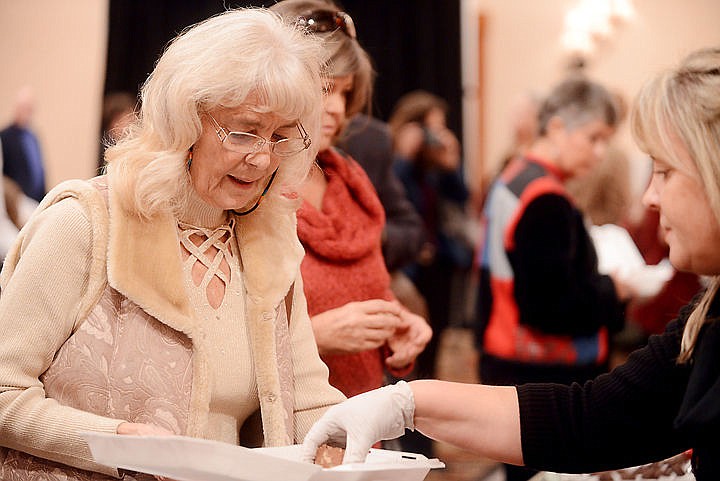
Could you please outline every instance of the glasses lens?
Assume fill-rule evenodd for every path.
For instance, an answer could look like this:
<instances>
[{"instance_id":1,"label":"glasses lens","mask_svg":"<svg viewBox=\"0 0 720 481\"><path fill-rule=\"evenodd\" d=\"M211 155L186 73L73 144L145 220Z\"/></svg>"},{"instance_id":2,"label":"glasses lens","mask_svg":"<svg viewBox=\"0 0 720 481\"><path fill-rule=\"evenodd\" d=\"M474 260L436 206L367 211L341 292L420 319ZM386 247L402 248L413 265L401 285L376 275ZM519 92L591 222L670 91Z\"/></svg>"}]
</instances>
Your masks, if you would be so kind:
<instances>
[{"instance_id":1,"label":"glasses lens","mask_svg":"<svg viewBox=\"0 0 720 481\"><path fill-rule=\"evenodd\" d=\"M300 152L306 148L304 139L294 138L287 138L289 139L278 140L274 145L273 151L276 155L283 156L287 156L295 154Z\"/></svg>"},{"instance_id":2,"label":"glasses lens","mask_svg":"<svg viewBox=\"0 0 720 481\"><path fill-rule=\"evenodd\" d=\"M249 153L256 152L262 149L266 141L262 138L253 134L240 132L231 132L229 135L225 144L229 150L239 153ZM287 156L296 154L307 148L306 141L300 138L290 138L280 140L276 142L270 142L272 153L279 156Z\"/></svg>"},{"instance_id":3,"label":"glasses lens","mask_svg":"<svg viewBox=\"0 0 720 481\"><path fill-rule=\"evenodd\" d=\"M263 138L252 134L240 132L231 132L226 140L227 147L236 152L243 152L247 153L256 151L261 149L265 141Z\"/></svg>"}]
</instances>

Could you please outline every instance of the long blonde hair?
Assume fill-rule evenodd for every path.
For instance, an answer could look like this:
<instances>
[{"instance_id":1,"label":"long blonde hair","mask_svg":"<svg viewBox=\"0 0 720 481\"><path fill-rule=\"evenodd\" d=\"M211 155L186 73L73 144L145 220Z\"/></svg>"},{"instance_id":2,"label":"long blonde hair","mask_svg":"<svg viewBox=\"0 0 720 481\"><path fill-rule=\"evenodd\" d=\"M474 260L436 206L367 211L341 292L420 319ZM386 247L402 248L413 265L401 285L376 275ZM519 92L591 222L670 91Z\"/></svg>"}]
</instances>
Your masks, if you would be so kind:
<instances>
[{"instance_id":1,"label":"long blonde hair","mask_svg":"<svg viewBox=\"0 0 720 481\"><path fill-rule=\"evenodd\" d=\"M682 169L683 165L677 148L671 139L678 139L694 161L716 221L720 223L720 48L706 48L694 52L685 58L678 68L664 73L647 83L638 94L632 120L633 135L643 151L661 156L677 168ZM704 324L711 321L708 317L708 310L720 286L720 274L711 276L709 286L689 317L683 335L679 363L690 360L700 331Z\"/></svg>"},{"instance_id":2,"label":"long blonde hair","mask_svg":"<svg viewBox=\"0 0 720 481\"><path fill-rule=\"evenodd\" d=\"M181 213L192 187L186 164L190 148L202 134L201 114L218 106L233 107L241 105L249 95L255 95L262 107L287 118L300 120L313 140L318 137L321 116L322 90L325 66L323 49L319 41L268 10L252 8L227 11L188 28L170 43L141 89L141 106L137 122L121 140L107 151L108 172L113 180L113 186L124 206L141 217L149 218L158 213ZM269 196L281 195L279 186L297 185L304 179L318 149L313 147L284 160Z\"/></svg>"}]
</instances>

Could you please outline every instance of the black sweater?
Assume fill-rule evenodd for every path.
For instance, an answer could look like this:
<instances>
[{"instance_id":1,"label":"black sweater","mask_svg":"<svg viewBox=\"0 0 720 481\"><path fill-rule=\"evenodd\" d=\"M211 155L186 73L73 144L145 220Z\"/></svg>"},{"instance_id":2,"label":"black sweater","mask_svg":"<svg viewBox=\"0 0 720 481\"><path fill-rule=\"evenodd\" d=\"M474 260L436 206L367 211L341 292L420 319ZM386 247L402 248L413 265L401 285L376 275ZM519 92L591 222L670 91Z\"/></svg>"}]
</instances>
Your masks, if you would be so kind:
<instances>
[{"instance_id":1,"label":"black sweater","mask_svg":"<svg viewBox=\"0 0 720 481\"><path fill-rule=\"evenodd\" d=\"M633 353L625 364L582 385L526 384L518 387L523 454L526 466L560 472L593 472L637 465L661 460L693 447L694 473L698 481L720 480L720 353L720 323L714 322L706 325L701 332L691 364L677 364L676 359L679 354L683 328L692 309L692 304L682 310L678 319L670 323L664 333L650 338L647 346ZM717 297L710 311L712 317L720 312Z\"/></svg>"}]
</instances>

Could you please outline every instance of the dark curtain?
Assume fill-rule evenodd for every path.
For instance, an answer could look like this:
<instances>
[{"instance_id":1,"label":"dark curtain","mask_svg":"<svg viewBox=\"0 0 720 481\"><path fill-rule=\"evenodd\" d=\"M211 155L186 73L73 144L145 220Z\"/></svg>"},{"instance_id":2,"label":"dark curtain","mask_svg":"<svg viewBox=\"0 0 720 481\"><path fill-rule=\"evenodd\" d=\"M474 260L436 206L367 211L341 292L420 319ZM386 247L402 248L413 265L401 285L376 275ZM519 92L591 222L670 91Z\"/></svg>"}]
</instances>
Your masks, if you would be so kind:
<instances>
[{"instance_id":1,"label":"dark curtain","mask_svg":"<svg viewBox=\"0 0 720 481\"><path fill-rule=\"evenodd\" d=\"M460 23L460 0L342 0L337 2L354 18L358 32L358 39L372 57L378 74L372 108L374 115L387 120L396 100L403 94L415 89L425 89L442 97L448 101L451 110L448 117L448 125L461 136ZM167 43L187 26L230 8L249 6L270 6L274 1L190 0L110 0L107 68L105 92L120 91L137 92Z\"/></svg>"}]
</instances>

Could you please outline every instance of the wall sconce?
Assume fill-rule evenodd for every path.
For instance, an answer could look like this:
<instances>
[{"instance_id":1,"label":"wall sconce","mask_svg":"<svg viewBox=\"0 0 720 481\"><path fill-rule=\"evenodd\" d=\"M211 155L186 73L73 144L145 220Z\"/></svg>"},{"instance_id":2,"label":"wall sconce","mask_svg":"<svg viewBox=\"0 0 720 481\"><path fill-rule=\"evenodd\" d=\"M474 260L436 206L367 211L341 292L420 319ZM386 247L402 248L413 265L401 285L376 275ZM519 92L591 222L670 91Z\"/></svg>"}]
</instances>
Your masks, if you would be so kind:
<instances>
[{"instance_id":1,"label":"wall sconce","mask_svg":"<svg viewBox=\"0 0 720 481\"><path fill-rule=\"evenodd\" d=\"M564 18L564 28L561 39L563 49L568 53L571 60L570 68L582 68L586 65L588 60L597 50L598 44L609 39L616 28L620 25L633 19L635 15L635 10L631 0L578 0L575 6L569 9Z\"/></svg>"}]
</instances>

